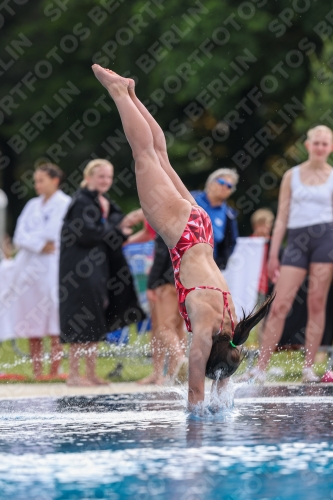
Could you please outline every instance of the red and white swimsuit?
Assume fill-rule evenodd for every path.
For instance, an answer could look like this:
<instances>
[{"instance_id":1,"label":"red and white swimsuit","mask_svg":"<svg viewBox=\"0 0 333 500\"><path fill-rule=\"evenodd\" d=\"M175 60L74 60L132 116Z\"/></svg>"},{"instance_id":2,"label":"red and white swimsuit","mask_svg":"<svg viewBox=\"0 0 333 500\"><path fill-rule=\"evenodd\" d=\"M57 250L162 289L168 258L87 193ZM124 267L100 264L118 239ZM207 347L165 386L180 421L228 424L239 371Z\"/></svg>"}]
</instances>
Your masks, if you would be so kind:
<instances>
[{"instance_id":1,"label":"red and white swimsuit","mask_svg":"<svg viewBox=\"0 0 333 500\"><path fill-rule=\"evenodd\" d=\"M207 213L200 207L196 205L193 206L186 226L178 242L175 247L169 250L174 271L175 283L176 289L178 293L179 309L181 315L185 321L186 327L190 333L192 330L190 320L186 308L185 301L188 294L193 290L206 289L216 290L222 293L224 304L221 327L220 331L222 331L224 320L225 309L227 309L231 320L232 335L234 331L234 322L229 305L227 295L231 293L218 288L209 286L200 286L189 288L185 288L180 281L180 266L182 257L187 250L196 244L201 243L209 244L212 248L214 247L213 232L211 221Z\"/></svg>"}]
</instances>

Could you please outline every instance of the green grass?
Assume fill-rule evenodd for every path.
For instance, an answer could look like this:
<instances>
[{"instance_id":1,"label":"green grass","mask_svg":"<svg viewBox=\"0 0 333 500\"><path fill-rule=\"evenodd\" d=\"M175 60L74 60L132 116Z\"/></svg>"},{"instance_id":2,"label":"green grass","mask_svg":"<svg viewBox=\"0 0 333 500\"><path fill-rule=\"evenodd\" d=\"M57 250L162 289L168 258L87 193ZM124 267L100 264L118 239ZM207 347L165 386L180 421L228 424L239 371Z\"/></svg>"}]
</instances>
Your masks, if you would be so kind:
<instances>
[{"instance_id":1,"label":"green grass","mask_svg":"<svg viewBox=\"0 0 333 500\"><path fill-rule=\"evenodd\" d=\"M148 334L137 336L135 329L131 329L129 344L122 348L117 348L107 343L100 343L99 349L101 354L112 351L110 356L98 358L97 365L97 372L99 376L106 378L108 373L114 370L118 363L123 363L123 368L121 372L121 376L115 377L109 380L116 382L128 382L138 380L148 375L152 372L151 358L146 355L150 353L149 342L149 338ZM27 356L22 356L16 353L11 342L7 341L0 344L0 372L20 374L27 377L27 382L34 382L31 362L28 355L28 341L25 339L20 339L16 341L16 347ZM276 367L282 368L284 372L283 376L279 377L274 377L274 380L296 382L301 381L304 356L303 352L289 351L285 351L273 355L270 363L269 368ZM322 362L314 367L316 373L321 376L325 372L326 362ZM247 344L252 347L258 346L256 332L252 332ZM62 371L68 374L68 359L64 359L62 363ZM237 373L242 373L247 369L247 365L245 361L241 366ZM49 353L49 343L48 339L44 339L45 352ZM44 374L47 374L49 370L49 364L47 359L44 364ZM68 346L64 346L65 353L68 353ZM84 368L83 363L81 360L81 372Z\"/></svg>"},{"instance_id":2,"label":"green grass","mask_svg":"<svg viewBox=\"0 0 333 500\"><path fill-rule=\"evenodd\" d=\"M268 371L272 368L281 368L284 373L281 377L271 376L272 380L294 382L300 382L302 379L302 370L304 362L304 353L300 351L283 351L273 354L268 367ZM258 326L252 330L246 345L249 348L254 348L258 349L259 344L258 339ZM324 360L314 364L314 370L317 375L321 376L326 372L327 356L324 355ZM243 365L239 370L239 374L245 371L247 367L246 363L243 363Z\"/></svg>"},{"instance_id":3,"label":"green grass","mask_svg":"<svg viewBox=\"0 0 333 500\"><path fill-rule=\"evenodd\" d=\"M268 369L268 373L271 368L281 368L283 371L283 375L279 376L269 375L269 380L273 381L298 382L302 381L302 371L304 360L304 354L299 351L284 351L273 354ZM323 362L314 364L314 370L317 375L322 376L326 370L326 362ZM245 360L237 372L237 374L245 373L247 365Z\"/></svg>"},{"instance_id":4,"label":"green grass","mask_svg":"<svg viewBox=\"0 0 333 500\"><path fill-rule=\"evenodd\" d=\"M100 343L99 350L101 354L112 350L110 357L99 357L97 363L97 374L105 379L107 374L115 369L119 362L123 364L123 368L120 377L113 377L110 381L121 382L136 381L148 375L152 372L151 358L146 355L150 352L148 334L138 336L133 329L130 333L130 341L128 345L120 349L104 342ZM27 377L27 382L34 382L31 360L28 355L29 351L28 340L24 339L18 339L15 344L20 353L16 352L11 341L7 341L0 344L0 373L12 373ZM62 361L61 369L63 373L68 373L68 358ZM44 368L43 373L48 375L49 371L49 363L47 358L43 364ZM49 340L44 338L44 350L47 355L49 352ZM64 353L68 354L68 346L64 346ZM84 369L83 362L81 359L81 373ZM127 357L133 350L136 351L131 357Z\"/></svg>"}]
</instances>

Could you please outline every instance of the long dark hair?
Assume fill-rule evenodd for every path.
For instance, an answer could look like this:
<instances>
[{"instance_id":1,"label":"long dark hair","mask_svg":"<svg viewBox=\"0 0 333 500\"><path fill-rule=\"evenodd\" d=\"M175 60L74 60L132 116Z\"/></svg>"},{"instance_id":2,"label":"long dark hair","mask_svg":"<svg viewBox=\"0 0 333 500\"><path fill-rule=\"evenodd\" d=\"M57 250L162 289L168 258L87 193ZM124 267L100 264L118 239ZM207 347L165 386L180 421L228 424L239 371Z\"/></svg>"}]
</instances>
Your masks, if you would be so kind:
<instances>
[{"instance_id":1,"label":"long dark hair","mask_svg":"<svg viewBox=\"0 0 333 500\"><path fill-rule=\"evenodd\" d=\"M258 309L256 308L246 317L244 312L243 319L237 324L233 337L228 333L224 332L220 333L213 338L213 343L210 355L206 367L206 377L216 380L223 379L231 376L236 371L244 357L241 351L230 344L231 340L235 346L244 344L248 338L250 332L254 327L266 314L276 295L270 295Z\"/></svg>"}]
</instances>

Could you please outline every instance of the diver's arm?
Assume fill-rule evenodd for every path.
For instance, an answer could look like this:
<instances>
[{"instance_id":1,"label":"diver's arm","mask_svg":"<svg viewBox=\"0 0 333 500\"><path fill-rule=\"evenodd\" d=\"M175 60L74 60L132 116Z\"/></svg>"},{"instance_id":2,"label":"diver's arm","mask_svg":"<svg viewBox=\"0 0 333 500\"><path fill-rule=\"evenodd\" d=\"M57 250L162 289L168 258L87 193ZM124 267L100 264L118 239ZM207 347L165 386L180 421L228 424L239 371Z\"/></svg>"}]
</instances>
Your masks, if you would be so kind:
<instances>
[{"instance_id":1,"label":"diver's arm","mask_svg":"<svg viewBox=\"0 0 333 500\"><path fill-rule=\"evenodd\" d=\"M192 411L198 403L204 402L206 365L212 348L212 332L205 332L202 327L197 329L193 328L193 337L189 357L189 378L188 401L188 409Z\"/></svg>"}]
</instances>

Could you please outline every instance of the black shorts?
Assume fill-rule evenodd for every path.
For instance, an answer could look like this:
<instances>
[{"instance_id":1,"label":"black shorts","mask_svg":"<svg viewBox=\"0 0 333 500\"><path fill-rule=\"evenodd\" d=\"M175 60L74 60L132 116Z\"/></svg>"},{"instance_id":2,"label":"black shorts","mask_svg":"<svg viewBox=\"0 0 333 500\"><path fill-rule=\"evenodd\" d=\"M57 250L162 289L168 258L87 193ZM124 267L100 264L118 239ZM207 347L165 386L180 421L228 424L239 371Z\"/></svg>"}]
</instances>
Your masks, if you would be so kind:
<instances>
[{"instance_id":1,"label":"black shorts","mask_svg":"<svg viewBox=\"0 0 333 500\"><path fill-rule=\"evenodd\" d=\"M281 265L298 267L301 268L308 269L311 263L333 263L333 223L323 223L305 227L292 229L288 229L288 236L287 245L283 253Z\"/></svg>"},{"instance_id":2,"label":"black shorts","mask_svg":"<svg viewBox=\"0 0 333 500\"><path fill-rule=\"evenodd\" d=\"M161 237L162 236L157 235L155 242L155 254L153 264L148 277L147 289L155 289L166 284L170 284L174 285L174 273L170 255L168 248Z\"/></svg>"}]
</instances>

